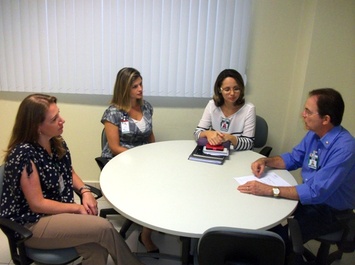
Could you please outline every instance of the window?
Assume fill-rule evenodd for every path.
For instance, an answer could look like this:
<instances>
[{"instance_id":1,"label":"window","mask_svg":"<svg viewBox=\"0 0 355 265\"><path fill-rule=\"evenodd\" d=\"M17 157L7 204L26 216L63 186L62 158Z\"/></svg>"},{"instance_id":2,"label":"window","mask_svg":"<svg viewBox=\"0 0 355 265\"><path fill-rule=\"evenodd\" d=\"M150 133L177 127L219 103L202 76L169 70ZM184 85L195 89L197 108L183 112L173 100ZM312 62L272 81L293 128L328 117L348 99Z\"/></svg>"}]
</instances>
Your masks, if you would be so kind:
<instances>
[{"instance_id":1,"label":"window","mask_svg":"<svg viewBox=\"0 0 355 265\"><path fill-rule=\"evenodd\" d=\"M99 0L37 0L25 1L1 0L0 8L0 91L16 91L91 94L112 94L117 72L123 67L128 66L136 68L143 75L144 95L151 96L194 97L211 97L213 84L220 71L227 68L234 68L245 76L248 37L251 8L251 1L245 0Z\"/></svg>"}]
</instances>

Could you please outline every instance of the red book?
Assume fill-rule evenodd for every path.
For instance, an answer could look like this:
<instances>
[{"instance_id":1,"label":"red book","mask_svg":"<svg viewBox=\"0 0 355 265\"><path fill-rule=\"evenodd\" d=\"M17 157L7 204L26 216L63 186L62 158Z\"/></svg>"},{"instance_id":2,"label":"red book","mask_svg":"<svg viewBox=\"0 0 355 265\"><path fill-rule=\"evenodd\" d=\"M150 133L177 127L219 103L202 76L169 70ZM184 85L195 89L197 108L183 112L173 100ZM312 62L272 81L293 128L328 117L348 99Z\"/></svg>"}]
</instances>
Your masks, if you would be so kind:
<instances>
[{"instance_id":1,"label":"red book","mask_svg":"<svg viewBox=\"0 0 355 265\"><path fill-rule=\"evenodd\" d=\"M209 150L219 151L223 151L224 150L224 146L222 145L210 145L208 142L206 145L206 149Z\"/></svg>"}]
</instances>

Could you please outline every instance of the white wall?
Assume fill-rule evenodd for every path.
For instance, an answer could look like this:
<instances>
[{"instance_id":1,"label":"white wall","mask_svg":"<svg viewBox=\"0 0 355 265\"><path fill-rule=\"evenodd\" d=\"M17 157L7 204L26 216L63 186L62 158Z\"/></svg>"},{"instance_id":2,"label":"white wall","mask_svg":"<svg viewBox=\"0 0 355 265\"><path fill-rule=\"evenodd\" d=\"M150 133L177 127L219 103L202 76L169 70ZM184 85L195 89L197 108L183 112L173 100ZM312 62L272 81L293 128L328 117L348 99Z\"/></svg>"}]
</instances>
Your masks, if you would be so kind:
<instances>
[{"instance_id":1,"label":"white wall","mask_svg":"<svg viewBox=\"0 0 355 265\"><path fill-rule=\"evenodd\" d=\"M303 108L303 104L309 90L322 87L334 87L342 93L346 106L343 125L355 136L354 112L355 92L355 48L355 1L309 0L259 0L254 2L252 30L250 45L246 98L256 105L258 114L265 117L270 126L268 145L274 146L273 155L290 150L303 136L305 132L300 115ZM110 101L110 96L101 96L57 94L62 115L66 120L63 136L69 144L75 169L85 181L98 181L100 172L93 158L100 154L100 136L102 128L100 117ZM200 118L208 99L165 98L155 97L147 97L154 107L154 130L158 141L177 139L193 139L192 133ZM18 93L0 92L0 150L6 149L19 103L29 93Z\"/></svg>"}]
</instances>

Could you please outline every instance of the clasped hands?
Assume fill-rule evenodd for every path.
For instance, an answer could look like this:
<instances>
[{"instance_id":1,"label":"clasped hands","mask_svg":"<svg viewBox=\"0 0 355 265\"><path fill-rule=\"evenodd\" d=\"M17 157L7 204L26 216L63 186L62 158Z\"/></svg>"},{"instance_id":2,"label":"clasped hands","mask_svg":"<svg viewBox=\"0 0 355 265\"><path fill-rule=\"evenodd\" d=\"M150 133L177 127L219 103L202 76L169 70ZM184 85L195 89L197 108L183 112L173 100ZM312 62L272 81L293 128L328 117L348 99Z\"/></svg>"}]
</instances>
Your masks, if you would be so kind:
<instances>
[{"instance_id":1,"label":"clasped hands","mask_svg":"<svg viewBox=\"0 0 355 265\"><path fill-rule=\"evenodd\" d=\"M92 192L86 192L82 194L82 203L80 211L81 214L96 215L98 215L98 203L94 197L91 193Z\"/></svg>"},{"instance_id":2,"label":"clasped hands","mask_svg":"<svg viewBox=\"0 0 355 265\"><path fill-rule=\"evenodd\" d=\"M206 136L208 143L212 145L221 145L222 143L227 141L226 136L229 134L225 134L221 132L217 131L209 131Z\"/></svg>"}]
</instances>

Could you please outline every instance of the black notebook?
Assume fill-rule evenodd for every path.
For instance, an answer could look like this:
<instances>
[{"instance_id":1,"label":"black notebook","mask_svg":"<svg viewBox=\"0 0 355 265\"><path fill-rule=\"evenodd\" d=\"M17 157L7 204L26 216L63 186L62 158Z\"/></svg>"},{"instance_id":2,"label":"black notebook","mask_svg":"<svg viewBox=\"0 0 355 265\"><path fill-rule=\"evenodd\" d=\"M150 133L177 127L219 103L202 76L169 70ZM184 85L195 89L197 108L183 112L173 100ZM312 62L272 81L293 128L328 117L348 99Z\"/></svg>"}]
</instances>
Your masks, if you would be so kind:
<instances>
[{"instance_id":1,"label":"black notebook","mask_svg":"<svg viewBox=\"0 0 355 265\"><path fill-rule=\"evenodd\" d=\"M203 148L204 146L197 145L190 155L188 159L193 161L197 161L202 162L216 164L220 165L223 164L224 160L225 160L226 156L218 156L205 154L203 151Z\"/></svg>"}]
</instances>

